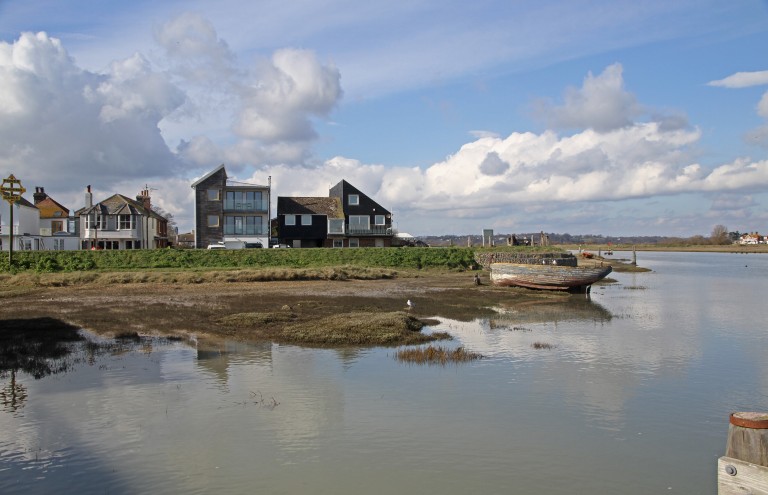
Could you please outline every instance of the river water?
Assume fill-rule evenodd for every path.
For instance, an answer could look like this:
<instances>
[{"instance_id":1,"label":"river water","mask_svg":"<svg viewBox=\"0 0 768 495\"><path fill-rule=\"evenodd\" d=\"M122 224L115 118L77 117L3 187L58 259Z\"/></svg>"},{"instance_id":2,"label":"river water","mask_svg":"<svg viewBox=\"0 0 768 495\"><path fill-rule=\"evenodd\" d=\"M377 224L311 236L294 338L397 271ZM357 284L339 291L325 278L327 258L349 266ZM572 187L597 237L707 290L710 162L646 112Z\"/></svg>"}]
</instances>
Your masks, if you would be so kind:
<instances>
[{"instance_id":1,"label":"river water","mask_svg":"<svg viewBox=\"0 0 768 495\"><path fill-rule=\"evenodd\" d=\"M362 494L421 493L653 494L658 493L716 494L716 461L724 452L730 411L768 411L768 255L640 252L637 263L654 271L647 273L614 273L615 284L593 287L591 296L498 307L498 317L462 322L441 318L437 327L457 337L453 343L483 354L484 359L466 364L442 366L403 364L394 358L395 349L316 350L292 346L229 344L215 349L178 342L155 341L117 352L89 354L64 372L36 380L22 371L0 379L4 391L0 420L0 493ZM18 393L15 401L7 399L13 386Z\"/></svg>"}]
</instances>

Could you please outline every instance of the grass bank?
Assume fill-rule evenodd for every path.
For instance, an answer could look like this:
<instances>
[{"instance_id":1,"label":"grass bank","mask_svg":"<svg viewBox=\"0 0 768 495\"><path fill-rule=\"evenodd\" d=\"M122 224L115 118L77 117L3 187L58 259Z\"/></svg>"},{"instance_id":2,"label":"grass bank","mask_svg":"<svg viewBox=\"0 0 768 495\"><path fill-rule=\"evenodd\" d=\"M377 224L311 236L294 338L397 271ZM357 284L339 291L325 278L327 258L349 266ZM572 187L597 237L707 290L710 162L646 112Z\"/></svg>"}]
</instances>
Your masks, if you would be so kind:
<instances>
[{"instance_id":1,"label":"grass bank","mask_svg":"<svg viewBox=\"0 0 768 495\"><path fill-rule=\"evenodd\" d=\"M165 269L194 270L262 268L285 268L300 269L342 266L421 269L425 268L470 269L475 265L473 248L446 248L309 249L194 250L159 249L153 250L77 251L43 251L14 253L13 266L9 266L8 256L0 256L0 272L15 273L27 272L46 273L59 273L105 271L123 271Z\"/></svg>"}]
</instances>

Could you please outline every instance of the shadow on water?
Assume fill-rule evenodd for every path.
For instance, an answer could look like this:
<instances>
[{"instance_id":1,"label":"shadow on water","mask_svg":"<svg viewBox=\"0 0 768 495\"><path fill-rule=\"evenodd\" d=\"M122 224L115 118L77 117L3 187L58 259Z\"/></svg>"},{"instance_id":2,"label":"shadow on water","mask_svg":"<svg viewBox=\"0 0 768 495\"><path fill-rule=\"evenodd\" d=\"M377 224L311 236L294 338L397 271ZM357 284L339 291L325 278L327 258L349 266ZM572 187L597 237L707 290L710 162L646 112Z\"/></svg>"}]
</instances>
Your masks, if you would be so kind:
<instances>
[{"instance_id":1,"label":"shadow on water","mask_svg":"<svg viewBox=\"0 0 768 495\"><path fill-rule=\"evenodd\" d=\"M108 354L114 355L138 349L150 353L155 339L142 337L135 333L122 334L113 339L98 341L92 340L76 326L54 318L46 317L24 319L0 319L0 379L9 381L0 387L0 407L7 412L15 412L23 407L28 397L27 389L21 382L20 372L37 380L47 376L69 371L76 365L82 363L93 365L98 356Z\"/></svg>"}]
</instances>

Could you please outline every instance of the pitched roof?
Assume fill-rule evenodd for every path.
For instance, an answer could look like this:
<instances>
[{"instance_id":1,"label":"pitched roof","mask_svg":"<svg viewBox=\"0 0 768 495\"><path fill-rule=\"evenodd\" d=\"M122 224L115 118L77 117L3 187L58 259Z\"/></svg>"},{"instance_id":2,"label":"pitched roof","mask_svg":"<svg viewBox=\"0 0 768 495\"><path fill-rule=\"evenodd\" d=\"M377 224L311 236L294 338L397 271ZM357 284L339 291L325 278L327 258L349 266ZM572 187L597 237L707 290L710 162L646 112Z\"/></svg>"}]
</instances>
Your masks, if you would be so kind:
<instances>
[{"instance_id":1,"label":"pitched roof","mask_svg":"<svg viewBox=\"0 0 768 495\"><path fill-rule=\"evenodd\" d=\"M277 204L277 209L280 214L312 214L325 215L329 218L344 218L343 208L340 199L336 197L278 197Z\"/></svg>"},{"instance_id":2,"label":"pitched roof","mask_svg":"<svg viewBox=\"0 0 768 495\"><path fill-rule=\"evenodd\" d=\"M65 207L59 203L49 196L46 197L46 198L40 201L35 205L41 212L41 218L55 218L55 212L59 211L64 213L63 217L69 215L69 209Z\"/></svg>"},{"instance_id":3,"label":"pitched roof","mask_svg":"<svg viewBox=\"0 0 768 495\"><path fill-rule=\"evenodd\" d=\"M203 176L199 179L191 184L191 187L194 188L201 183L225 167L225 164L222 164L217 167ZM224 171L225 175L226 178L226 171Z\"/></svg>"},{"instance_id":4,"label":"pitched roof","mask_svg":"<svg viewBox=\"0 0 768 495\"><path fill-rule=\"evenodd\" d=\"M163 216L151 210L146 210L142 203L138 202L120 194L114 194L114 195L90 207L81 208L74 213L77 215L85 215L89 214L95 210L101 215L117 215L121 214L126 215L148 215L154 218L166 220Z\"/></svg>"}]
</instances>

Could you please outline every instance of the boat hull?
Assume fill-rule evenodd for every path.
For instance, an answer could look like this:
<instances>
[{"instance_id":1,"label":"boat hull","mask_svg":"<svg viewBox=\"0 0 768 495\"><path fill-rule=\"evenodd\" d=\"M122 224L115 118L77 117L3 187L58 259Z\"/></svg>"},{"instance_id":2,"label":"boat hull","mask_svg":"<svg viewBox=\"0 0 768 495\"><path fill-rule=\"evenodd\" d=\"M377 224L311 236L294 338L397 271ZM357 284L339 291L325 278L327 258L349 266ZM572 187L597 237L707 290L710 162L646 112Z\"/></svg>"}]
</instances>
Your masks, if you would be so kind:
<instances>
[{"instance_id":1,"label":"boat hull","mask_svg":"<svg viewBox=\"0 0 768 495\"><path fill-rule=\"evenodd\" d=\"M606 277L613 269L609 266L581 266L573 267L548 264L537 265L533 264L501 263L491 263L491 280L494 285L501 286L512 286L544 290L554 290L574 292L587 292L592 284Z\"/></svg>"}]
</instances>

